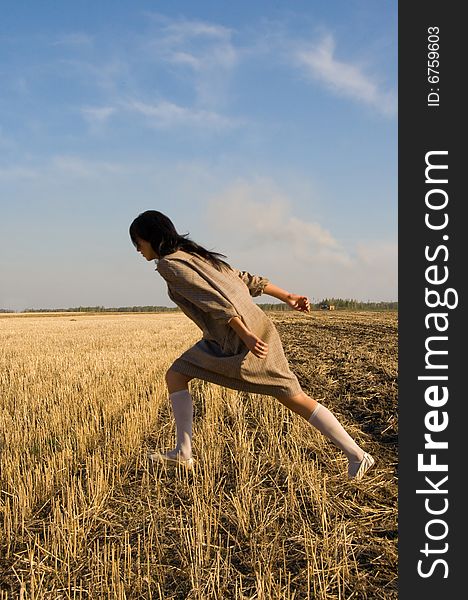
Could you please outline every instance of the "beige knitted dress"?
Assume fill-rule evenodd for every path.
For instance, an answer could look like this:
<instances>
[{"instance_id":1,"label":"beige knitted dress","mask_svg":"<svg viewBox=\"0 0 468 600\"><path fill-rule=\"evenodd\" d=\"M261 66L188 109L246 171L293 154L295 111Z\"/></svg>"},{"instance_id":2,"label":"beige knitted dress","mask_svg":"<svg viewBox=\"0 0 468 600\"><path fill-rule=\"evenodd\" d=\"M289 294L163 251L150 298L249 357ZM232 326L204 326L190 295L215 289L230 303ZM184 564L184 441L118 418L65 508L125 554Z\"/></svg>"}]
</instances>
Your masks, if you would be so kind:
<instances>
[{"instance_id":1,"label":"beige knitted dress","mask_svg":"<svg viewBox=\"0 0 468 600\"><path fill-rule=\"evenodd\" d=\"M208 261L198 256L179 250L157 261L157 270L167 283L169 297L203 332L203 338L180 356L171 366L174 370L188 376L204 380L233 389L284 398L291 397L301 392L301 387L296 377L291 371L284 353L279 335L274 325L262 309L253 302L252 296L260 296L269 279L232 269L219 271ZM228 324L229 319L238 315L249 329L268 344L268 353L265 359L256 357Z\"/></svg>"}]
</instances>

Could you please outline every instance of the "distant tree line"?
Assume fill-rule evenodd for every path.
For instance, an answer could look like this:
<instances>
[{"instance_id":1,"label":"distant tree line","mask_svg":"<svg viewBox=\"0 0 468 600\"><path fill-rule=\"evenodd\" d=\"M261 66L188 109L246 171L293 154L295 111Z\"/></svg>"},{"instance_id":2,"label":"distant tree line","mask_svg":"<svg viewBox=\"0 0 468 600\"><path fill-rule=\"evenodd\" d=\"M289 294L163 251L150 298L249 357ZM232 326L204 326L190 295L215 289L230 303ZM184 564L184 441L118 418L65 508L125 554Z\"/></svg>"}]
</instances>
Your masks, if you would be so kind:
<instances>
[{"instance_id":1,"label":"distant tree line","mask_svg":"<svg viewBox=\"0 0 468 600\"><path fill-rule=\"evenodd\" d=\"M259 307L266 311L270 310L281 311L287 311L292 310L287 304L283 303L258 303Z\"/></svg>"},{"instance_id":2,"label":"distant tree line","mask_svg":"<svg viewBox=\"0 0 468 600\"><path fill-rule=\"evenodd\" d=\"M54 312L90 312L94 313L109 312L170 312L179 311L178 307L174 308L162 306L142 306L120 307L89 306L79 306L81 307L57 308L27 309L21 312L35 313Z\"/></svg>"},{"instance_id":3,"label":"distant tree line","mask_svg":"<svg viewBox=\"0 0 468 600\"><path fill-rule=\"evenodd\" d=\"M336 310L342 309L349 310L398 310L398 302L391 302L387 301L381 302L365 302L352 299L330 298L325 298L313 306L318 309L324 306L334 306Z\"/></svg>"},{"instance_id":4,"label":"distant tree line","mask_svg":"<svg viewBox=\"0 0 468 600\"><path fill-rule=\"evenodd\" d=\"M172 312L180 311L179 307L153 306L139 306L117 307L91 306L78 306L80 307L58 308L41 308L39 309L29 308L19 312L26 313L40 313L63 312L88 313L149 313ZM336 310L398 310L398 302L365 302L352 299L330 298L326 298L312 305L312 309L320 309L326 306L334 306ZM292 310L286 303L258 303L258 306L265 311L288 311ZM17 312L12 310L4 309L0 308L0 313Z\"/></svg>"},{"instance_id":5,"label":"distant tree line","mask_svg":"<svg viewBox=\"0 0 468 600\"><path fill-rule=\"evenodd\" d=\"M330 298L324 298L318 302L311 304L312 309L320 309L323 307L333 306L337 310L371 310L375 311L382 310L398 310L398 302L365 302L352 299ZM292 310L290 306L284 303L268 303L266 304L258 304L263 310L288 311Z\"/></svg>"}]
</instances>

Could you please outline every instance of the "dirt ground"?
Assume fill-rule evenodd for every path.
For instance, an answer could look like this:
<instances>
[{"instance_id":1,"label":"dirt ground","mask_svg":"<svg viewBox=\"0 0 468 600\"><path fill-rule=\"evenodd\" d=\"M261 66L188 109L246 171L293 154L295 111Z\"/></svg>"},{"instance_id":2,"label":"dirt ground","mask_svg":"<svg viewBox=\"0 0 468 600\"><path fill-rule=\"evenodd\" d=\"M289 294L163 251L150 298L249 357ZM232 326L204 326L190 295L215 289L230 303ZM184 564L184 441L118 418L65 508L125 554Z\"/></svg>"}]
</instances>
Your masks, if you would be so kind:
<instances>
[{"instance_id":1,"label":"dirt ground","mask_svg":"<svg viewBox=\"0 0 468 600\"><path fill-rule=\"evenodd\" d=\"M397 402L397 364L398 358L397 325L397 312L321 312L315 311L309 315L292 314L283 319L280 312L275 313L274 320L281 337L291 367L298 377L303 387L310 395L331 405L342 414L359 423L360 429L368 435L376 454L396 465L398 427Z\"/></svg>"},{"instance_id":2,"label":"dirt ground","mask_svg":"<svg viewBox=\"0 0 468 600\"><path fill-rule=\"evenodd\" d=\"M349 598L396 598L397 556L397 534L398 403L397 388L398 344L398 314L394 312L315 311L305 316L295 314L283 317L277 312L273 319L280 333L289 362L305 391L331 409L337 416L342 415L347 423L356 425L359 431L355 435L377 460L377 471L382 479L374 485L373 494L365 495L365 501L381 509L382 520L373 523L371 528L373 539L370 545L368 523L355 522L354 525L366 549L361 557L363 566L369 569L365 590L355 590L355 596L350 592ZM377 562L379 577L372 571Z\"/></svg>"}]
</instances>

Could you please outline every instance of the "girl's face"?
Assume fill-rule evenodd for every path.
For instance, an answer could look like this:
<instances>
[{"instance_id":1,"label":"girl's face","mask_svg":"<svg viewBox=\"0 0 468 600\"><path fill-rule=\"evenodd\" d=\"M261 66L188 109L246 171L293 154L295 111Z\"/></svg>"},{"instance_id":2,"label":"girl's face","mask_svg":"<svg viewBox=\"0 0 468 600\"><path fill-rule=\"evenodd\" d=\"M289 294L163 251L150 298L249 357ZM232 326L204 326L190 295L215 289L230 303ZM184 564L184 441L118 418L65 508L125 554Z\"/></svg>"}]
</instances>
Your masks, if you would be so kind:
<instances>
[{"instance_id":1,"label":"girl's face","mask_svg":"<svg viewBox=\"0 0 468 600\"><path fill-rule=\"evenodd\" d=\"M142 239L137 237L136 241L137 243L136 247L138 252L141 253L144 258L149 261L159 258L148 241Z\"/></svg>"}]
</instances>

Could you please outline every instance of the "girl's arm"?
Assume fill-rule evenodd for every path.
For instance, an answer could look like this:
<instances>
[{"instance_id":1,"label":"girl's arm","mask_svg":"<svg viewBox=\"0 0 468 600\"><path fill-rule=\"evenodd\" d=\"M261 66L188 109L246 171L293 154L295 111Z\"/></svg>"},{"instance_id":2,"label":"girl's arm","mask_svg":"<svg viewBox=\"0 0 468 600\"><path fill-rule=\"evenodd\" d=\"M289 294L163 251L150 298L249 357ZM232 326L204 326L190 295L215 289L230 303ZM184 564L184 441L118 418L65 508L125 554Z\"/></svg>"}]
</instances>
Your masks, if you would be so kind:
<instances>
[{"instance_id":1,"label":"girl's arm","mask_svg":"<svg viewBox=\"0 0 468 600\"><path fill-rule=\"evenodd\" d=\"M274 285L265 277L253 275L246 271L241 271L234 269L237 275L242 279L249 289L250 294L253 296L259 296L264 293L272 296L288 304L293 309L304 312L309 312L310 308L309 300L305 297L290 293Z\"/></svg>"},{"instance_id":2,"label":"girl's arm","mask_svg":"<svg viewBox=\"0 0 468 600\"><path fill-rule=\"evenodd\" d=\"M310 304L309 300L306 296L302 296L295 294L290 293L276 286L269 282L263 289L263 293L267 294L280 300L284 302L290 306L295 310L303 312L310 312Z\"/></svg>"},{"instance_id":3,"label":"girl's arm","mask_svg":"<svg viewBox=\"0 0 468 600\"><path fill-rule=\"evenodd\" d=\"M260 358L266 358L268 351L268 344L262 340L246 327L240 317L235 316L229 319L228 324L237 334L242 340L250 351L256 356ZM310 312L310 304L309 300L306 296L302 296L290 293L269 282L258 292L267 294L280 300L286 303L294 309L299 311L306 312ZM241 276L244 273L239 272Z\"/></svg>"},{"instance_id":4,"label":"girl's arm","mask_svg":"<svg viewBox=\"0 0 468 600\"><path fill-rule=\"evenodd\" d=\"M266 358L268 351L268 344L262 340L246 327L240 317L236 316L231 318L228 322L230 326L242 340L250 351L256 356L260 358Z\"/></svg>"}]
</instances>

